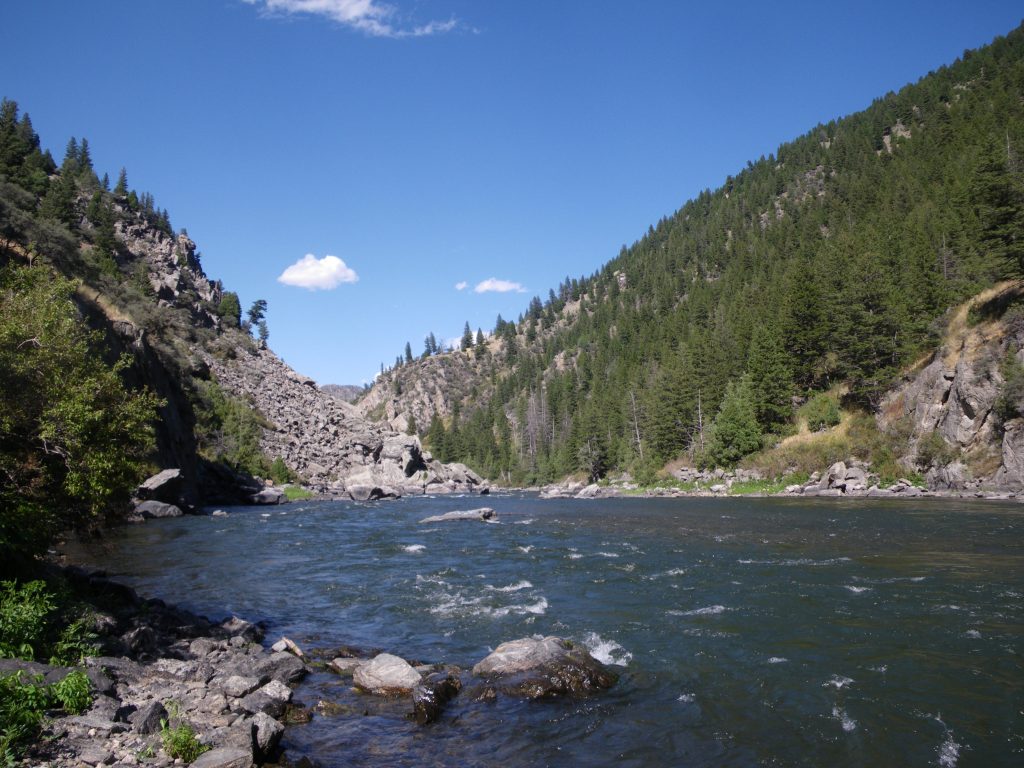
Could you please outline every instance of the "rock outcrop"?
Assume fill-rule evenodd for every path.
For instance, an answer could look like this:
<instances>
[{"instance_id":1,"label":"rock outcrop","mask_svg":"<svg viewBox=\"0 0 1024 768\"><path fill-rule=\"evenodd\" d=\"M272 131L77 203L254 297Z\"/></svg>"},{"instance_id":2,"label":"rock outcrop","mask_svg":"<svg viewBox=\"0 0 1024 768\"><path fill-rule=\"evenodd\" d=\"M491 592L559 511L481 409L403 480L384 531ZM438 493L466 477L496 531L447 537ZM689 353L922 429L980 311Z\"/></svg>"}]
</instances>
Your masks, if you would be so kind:
<instances>
[{"instance_id":1,"label":"rock outcrop","mask_svg":"<svg viewBox=\"0 0 1024 768\"><path fill-rule=\"evenodd\" d=\"M578 696L600 689L609 688L617 682L617 675L591 656L587 650L558 637L520 639L502 643L489 655L473 667L473 674L486 679L506 694L532 699L547 698L568 695Z\"/></svg>"},{"instance_id":2,"label":"rock outcrop","mask_svg":"<svg viewBox=\"0 0 1024 768\"><path fill-rule=\"evenodd\" d=\"M1018 322L1007 322L1001 311L1021 295L1022 287L1016 281L999 285L958 308L951 316L943 346L914 374L909 376L883 400L878 420L882 429L908 431L910 450L902 460L909 468L917 462L919 449L927 439L934 443L937 436L949 448L957 467L951 469L945 466L949 461L926 468L930 487L939 490L997 485L1008 488L1024 488L1024 430L1016 419L1001 425L994 409L1005 385L1002 368L1007 355L1014 355L1019 363L1024 363L1024 327ZM963 463L959 457L974 458Z\"/></svg>"},{"instance_id":3,"label":"rock outcrop","mask_svg":"<svg viewBox=\"0 0 1024 768\"><path fill-rule=\"evenodd\" d=\"M311 486L320 492L346 496L361 501L424 493L477 492L486 487L481 477L461 464L443 465L423 450L418 436L401 434L388 427L368 421L352 406L326 394L310 379L295 372L269 350L239 348L235 358L225 360L207 353L206 361L221 387L234 396L251 403L271 424L262 431L261 447L269 457L279 457Z\"/></svg>"}]
</instances>

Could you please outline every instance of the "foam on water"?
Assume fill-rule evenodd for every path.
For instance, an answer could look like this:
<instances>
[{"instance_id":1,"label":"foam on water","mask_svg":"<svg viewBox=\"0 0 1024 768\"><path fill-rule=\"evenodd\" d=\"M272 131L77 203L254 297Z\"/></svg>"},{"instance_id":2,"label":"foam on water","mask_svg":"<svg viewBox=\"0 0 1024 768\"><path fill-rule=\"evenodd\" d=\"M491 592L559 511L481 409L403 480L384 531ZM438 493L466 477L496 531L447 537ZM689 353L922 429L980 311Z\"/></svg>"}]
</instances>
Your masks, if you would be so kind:
<instances>
[{"instance_id":1,"label":"foam on water","mask_svg":"<svg viewBox=\"0 0 1024 768\"><path fill-rule=\"evenodd\" d=\"M583 555L578 553L573 552L568 555L568 558L572 560L578 560L583 558Z\"/></svg>"},{"instance_id":2,"label":"foam on water","mask_svg":"<svg viewBox=\"0 0 1024 768\"><path fill-rule=\"evenodd\" d=\"M857 726L856 722L841 708L835 705L832 710L832 717L839 721L844 732L853 732Z\"/></svg>"},{"instance_id":3,"label":"foam on water","mask_svg":"<svg viewBox=\"0 0 1024 768\"><path fill-rule=\"evenodd\" d=\"M684 616L692 616L715 615L723 613L728 609L722 605L714 605L685 611L675 610L666 611L669 615Z\"/></svg>"},{"instance_id":4,"label":"foam on water","mask_svg":"<svg viewBox=\"0 0 1024 768\"><path fill-rule=\"evenodd\" d=\"M602 551L596 553L596 557L597 556L608 558L617 558L621 556L619 554Z\"/></svg>"},{"instance_id":5,"label":"foam on water","mask_svg":"<svg viewBox=\"0 0 1024 768\"><path fill-rule=\"evenodd\" d=\"M523 589L533 588L533 584L527 580L523 580L504 587L495 587L488 585L489 590L506 593L519 591Z\"/></svg>"},{"instance_id":6,"label":"foam on water","mask_svg":"<svg viewBox=\"0 0 1024 768\"><path fill-rule=\"evenodd\" d=\"M415 544L411 545L403 546L403 551L411 553L415 553L424 551L426 549L425 545L419 544Z\"/></svg>"},{"instance_id":7,"label":"foam on water","mask_svg":"<svg viewBox=\"0 0 1024 768\"><path fill-rule=\"evenodd\" d=\"M517 549L525 554L529 554L530 551L534 548L533 545L529 545L525 546L518 546Z\"/></svg>"},{"instance_id":8,"label":"foam on water","mask_svg":"<svg viewBox=\"0 0 1024 768\"><path fill-rule=\"evenodd\" d=\"M788 659L784 657L773 656L768 659L766 663L773 664L788 663Z\"/></svg>"},{"instance_id":9,"label":"foam on water","mask_svg":"<svg viewBox=\"0 0 1024 768\"><path fill-rule=\"evenodd\" d=\"M981 639L982 636L979 630L974 629L970 629L965 633L965 637L972 639Z\"/></svg>"},{"instance_id":10,"label":"foam on water","mask_svg":"<svg viewBox=\"0 0 1024 768\"><path fill-rule=\"evenodd\" d=\"M851 592L855 594L861 594L865 592L871 591L871 587L865 587L850 585L846 585L845 588Z\"/></svg>"},{"instance_id":11,"label":"foam on water","mask_svg":"<svg viewBox=\"0 0 1024 768\"><path fill-rule=\"evenodd\" d=\"M947 731L946 736L938 751L938 764L943 768L955 768L958 761L961 745L954 740L953 735L951 731Z\"/></svg>"},{"instance_id":12,"label":"foam on water","mask_svg":"<svg viewBox=\"0 0 1024 768\"><path fill-rule=\"evenodd\" d=\"M582 643L595 659L606 665L625 666L632 660L633 656L616 641L604 639L595 632L590 632L583 638Z\"/></svg>"},{"instance_id":13,"label":"foam on water","mask_svg":"<svg viewBox=\"0 0 1024 768\"><path fill-rule=\"evenodd\" d=\"M823 684L823 686L831 686L836 688L837 690L856 682L851 678L839 675L833 675L830 679Z\"/></svg>"},{"instance_id":14,"label":"foam on water","mask_svg":"<svg viewBox=\"0 0 1024 768\"><path fill-rule=\"evenodd\" d=\"M514 521L513 524L522 525L529 525L535 522L535 518L526 518L528 519L518 520Z\"/></svg>"},{"instance_id":15,"label":"foam on water","mask_svg":"<svg viewBox=\"0 0 1024 768\"><path fill-rule=\"evenodd\" d=\"M695 694L691 693L683 693L678 696L677 701L685 703L691 703L695 701Z\"/></svg>"}]
</instances>

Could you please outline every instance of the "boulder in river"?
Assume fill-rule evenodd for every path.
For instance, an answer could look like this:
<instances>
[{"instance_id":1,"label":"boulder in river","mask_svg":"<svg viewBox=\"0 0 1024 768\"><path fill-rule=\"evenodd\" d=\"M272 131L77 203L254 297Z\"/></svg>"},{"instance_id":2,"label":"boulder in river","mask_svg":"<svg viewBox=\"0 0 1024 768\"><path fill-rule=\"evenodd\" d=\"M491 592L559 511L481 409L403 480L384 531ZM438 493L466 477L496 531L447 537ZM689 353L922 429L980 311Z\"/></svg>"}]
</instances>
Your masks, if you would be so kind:
<instances>
[{"instance_id":1,"label":"boulder in river","mask_svg":"<svg viewBox=\"0 0 1024 768\"><path fill-rule=\"evenodd\" d=\"M432 523L461 520L482 521L490 521L495 517L495 513L493 509L487 507L472 510L460 511L453 511L440 515L430 516L421 520L420 523Z\"/></svg>"},{"instance_id":2,"label":"boulder in river","mask_svg":"<svg viewBox=\"0 0 1024 768\"><path fill-rule=\"evenodd\" d=\"M424 680L413 689L413 716L418 724L425 725L435 721L439 718L445 704L457 695L462 687L459 677L449 672L439 672L427 676Z\"/></svg>"},{"instance_id":3,"label":"boulder in river","mask_svg":"<svg viewBox=\"0 0 1024 768\"><path fill-rule=\"evenodd\" d=\"M140 500L153 500L172 504L178 501L182 490L183 476L179 468L164 470L150 477L137 488L136 495Z\"/></svg>"},{"instance_id":4,"label":"boulder in river","mask_svg":"<svg viewBox=\"0 0 1024 768\"><path fill-rule=\"evenodd\" d=\"M565 695L583 695L598 689L610 688L617 680L617 675L591 656L587 650L561 638L550 636L542 638L524 638L503 643L493 652L473 667L473 674L495 683L505 693L532 699L547 698Z\"/></svg>"},{"instance_id":5,"label":"boulder in river","mask_svg":"<svg viewBox=\"0 0 1024 768\"><path fill-rule=\"evenodd\" d=\"M383 653L354 669L353 680L356 687L364 691L378 695L408 695L421 681L421 675L404 660L391 654Z\"/></svg>"},{"instance_id":6,"label":"boulder in river","mask_svg":"<svg viewBox=\"0 0 1024 768\"><path fill-rule=\"evenodd\" d=\"M179 517L183 515L182 510L176 505L153 500L149 501L143 501L135 506L135 513L140 516L147 519L156 518L162 518Z\"/></svg>"}]
</instances>

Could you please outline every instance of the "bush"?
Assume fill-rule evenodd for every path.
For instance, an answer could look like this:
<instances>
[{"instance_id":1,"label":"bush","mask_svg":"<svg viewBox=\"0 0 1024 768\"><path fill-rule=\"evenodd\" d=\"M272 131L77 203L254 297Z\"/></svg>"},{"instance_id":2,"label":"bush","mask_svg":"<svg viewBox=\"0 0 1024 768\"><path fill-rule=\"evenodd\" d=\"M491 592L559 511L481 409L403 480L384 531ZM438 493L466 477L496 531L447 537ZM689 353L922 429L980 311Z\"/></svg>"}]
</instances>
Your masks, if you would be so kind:
<instances>
[{"instance_id":1,"label":"bush","mask_svg":"<svg viewBox=\"0 0 1024 768\"><path fill-rule=\"evenodd\" d=\"M269 476L277 485L281 485L295 481L295 475L287 466L281 457L277 457L271 464L269 470Z\"/></svg>"},{"instance_id":2,"label":"bush","mask_svg":"<svg viewBox=\"0 0 1024 768\"><path fill-rule=\"evenodd\" d=\"M959 453L944 440L938 431L933 431L920 440L917 447L916 463L919 468L926 470L931 467L939 467L947 465L955 459Z\"/></svg>"},{"instance_id":3,"label":"bush","mask_svg":"<svg viewBox=\"0 0 1024 768\"><path fill-rule=\"evenodd\" d=\"M817 393L799 410L799 417L806 419L808 429L813 432L817 432L838 425L840 421L840 413L839 404L836 398L824 393Z\"/></svg>"},{"instance_id":4,"label":"bush","mask_svg":"<svg viewBox=\"0 0 1024 768\"><path fill-rule=\"evenodd\" d=\"M0 657L12 658L34 659L36 650L43 644L48 627L49 617L56 607L53 595L47 591L44 581L34 581L21 585L14 581L7 581L0 584Z\"/></svg>"},{"instance_id":5,"label":"bush","mask_svg":"<svg viewBox=\"0 0 1024 768\"><path fill-rule=\"evenodd\" d=\"M41 684L41 678L37 677L31 683L22 681L21 672L0 677L0 761L7 766L18 764L22 750L33 742L51 697L46 687Z\"/></svg>"},{"instance_id":6,"label":"bush","mask_svg":"<svg viewBox=\"0 0 1024 768\"><path fill-rule=\"evenodd\" d=\"M172 728L168 719L161 719L161 739L164 750L169 757L175 760L179 758L185 763L192 763L202 754L211 748L205 744L200 743L193 728L188 723L180 721L180 709L176 702L169 702L167 706L170 718L179 720L178 724Z\"/></svg>"},{"instance_id":7,"label":"bush","mask_svg":"<svg viewBox=\"0 0 1024 768\"><path fill-rule=\"evenodd\" d=\"M53 696L66 712L70 714L80 714L84 712L90 707L92 702L90 681L85 672L81 670L75 670L69 674L62 680L53 686Z\"/></svg>"}]
</instances>

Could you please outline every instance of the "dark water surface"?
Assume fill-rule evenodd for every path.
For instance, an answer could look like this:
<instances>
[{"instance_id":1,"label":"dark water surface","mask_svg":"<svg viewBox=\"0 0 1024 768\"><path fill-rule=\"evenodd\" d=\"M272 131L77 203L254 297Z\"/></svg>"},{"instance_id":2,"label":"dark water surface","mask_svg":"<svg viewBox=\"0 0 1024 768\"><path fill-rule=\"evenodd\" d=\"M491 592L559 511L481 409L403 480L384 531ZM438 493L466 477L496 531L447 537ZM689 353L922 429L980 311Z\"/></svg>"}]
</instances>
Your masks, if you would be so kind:
<instances>
[{"instance_id":1,"label":"dark water surface","mask_svg":"<svg viewBox=\"0 0 1024 768\"><path fill-rule=\"evenodd\" d=\"M386 704L352 693L342 678L315 673L295 693L311 707L321 699L338 703L341 710L288 729L285 745L293 758L306 754L325 766L754 766L1022 766L1024 758L1024 507L1007 503L935 500L897 502L753 499L539 500L531 496L493 496L488 499L414 498L378 504L323 502L264 508L229 508L230 516L154 521L127 530L86 556L142 591L217 618L230 612L269 623L268 642L285 633L307 648L355 646L384 649L409 658L470 666L502 641L534 634L556 634L584 644L622 675L615 689L581 701L476 703L462 695L439 723L421 729L404 718L409 703ZM418 524L425 515L481 505L495 507L500 523Z\"/></svg>"}]
</instances>

